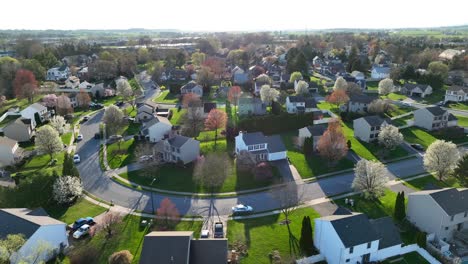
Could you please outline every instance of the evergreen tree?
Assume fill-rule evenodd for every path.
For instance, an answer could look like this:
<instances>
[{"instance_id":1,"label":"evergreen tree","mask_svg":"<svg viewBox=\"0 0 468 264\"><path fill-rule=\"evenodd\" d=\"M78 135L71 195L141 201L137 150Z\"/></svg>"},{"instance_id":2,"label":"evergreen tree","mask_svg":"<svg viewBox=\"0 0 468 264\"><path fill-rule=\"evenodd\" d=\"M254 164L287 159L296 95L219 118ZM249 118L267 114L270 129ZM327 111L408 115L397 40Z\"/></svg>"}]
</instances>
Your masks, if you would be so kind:
<instances>
[{"instance_id":1,"label":"evergreen tree","mask_svg":"<svg viewBox=\"0 0 468 264\"><path fill-rule=\"evenodd\" d=\"M313 137L308 137L304 139L303 146L303 151L305 156L311 155L313 152Z\"/></svg>"},{"instance_id":2,"label":"evergreen tree","mask_svg":"<svg viewBox=\"0 0 468 264\"><path fill-rule=\"evenodd\" d=\"M416 235L416 242L418 246L424 249L426 248L426 233L419 231L418 232Z\"/></svg>"},{"instance_id":3,"label":"evergreen tree","mask_svg":"<svg viewBox=\"0 0 468 264\"><path fill-rule=\"evenodd\" d=\"M301 235L299 243L302 251L304 255L309 256L310 256L314 253L314 249L312 233L312 228L311 221L309 216L304 216L304 217L302 221Z\"/></svg>"},{"instance_id":4,"label":"evergreen tree","mask_svg":"<svg viewBox=\"0 0 468 264\"><path fill-rule=\"evenodd\" d=\"M400 219L401 221L405 219L406 217L406 212L405 199L405 195L403 190L401 193L400 204L401 202L400 206L401 214L400 212L401 219Z\"/></svg>"},{"instance_id":5,"label":"evergreen tree","mask_svg":"<svg viewBox=\"0 0 468 264\"><path fill-rule=\"evenodd\" d=\"M71 171L73 167L74 166L72 156L67 153L65 153L64 156L64 160L62 170L62 175L71 175Z\"/></svg>"}]
</instances>

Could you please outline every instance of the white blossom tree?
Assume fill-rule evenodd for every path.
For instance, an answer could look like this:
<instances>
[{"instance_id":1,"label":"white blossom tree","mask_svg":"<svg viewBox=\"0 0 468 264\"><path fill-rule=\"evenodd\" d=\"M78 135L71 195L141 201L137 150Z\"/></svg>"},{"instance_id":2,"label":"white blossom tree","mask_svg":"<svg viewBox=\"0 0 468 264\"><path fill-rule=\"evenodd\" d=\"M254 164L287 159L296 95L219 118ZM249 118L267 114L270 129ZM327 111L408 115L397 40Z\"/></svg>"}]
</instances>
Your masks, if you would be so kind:
<instances>
[{"instance_id":1,"label":"white blossom tree","mask_svg":"<svg viewBox=\"0 0 468 264\"><path fill-rule=\"evenodd\" d=\"M308 87L309 89L309 84L306 82L302 80L299 80L295 88L295 90L296 94L301 95L307 94L309 92Z\"/></svg>"},{"instance_id":2,"label":"white blossom tree","mask_svg":"<svg viewBox=\"0 0 468 264\"><path fill-rule=\"evenodd\" d=\"M440 181L449 176L449 174L456 166L460 155L456 145L454 143L441 140L435 140L427 149L423 160L424 166L427 171L435 172Z\"/></svg>"},{"instance_id":3,"label":"white blossom tree","mask_svg":"<svg viewBox=\"0 0 468 264\"><path fill-rule=\"evenodd\" d=\"M53 185L53 198L57 203L62 204L69 204L74 201L82 195L83 189L82 184L80 178L76 177L68 176L61 176L63 177L58 177L55 181Z\"/></svg>"},{"instance_id":4,"label":"white blossom tree","mask_svg":"<svg viewBox=\"0 0 468 264\"><path fill-rule=\"evenodd\" d=\"M393 92L394 88L394 84L392 79L388 78L385 78L379 82L378 89L379 94L384 95L386 95L392 92Z\"/></svg>"},{"instance_id":5,"label":"white blossom tree","mask_svg":"<svg viewBox=\"0 0 468 264\"><path fill-rule=\"evenodd\" d=\"M128 80L124 79L119 79L121 80L117 81L116 88L116 94L122 97L124 101L129 101L133 96L133 90Z\"/></svg>"},{"instance_id":6,"label":"white blossom tree","mask_svg":"<svg viewBox=\"0 0 468 264\"><path fill-rule=\"evenodd\" d=\"M272 102L277 100L279 96L279 91L275 89L270 87L269 85L263 85L260 90L260 95L262 102L266 103L266 104L270 105Z\"/></svg>"},{"instance_id":7,"label":"white blossom tree","mask_svg":"<svg viewBox=\"0 0 468 264\"><path fill-rule=\"evenodd\" d=\"M362 159L357 162L354 169L355 173L355 177L352 184L352 188L357 191L361 191L366 199L370 199L377 198L383 195L385 190L385 185L388 180L386 167L382 163L374 161L369 161L365 159Z\"/></svg>"},{"instance_id":8,"label":"white blossom tree","mask_svg":"<svg viewBox=\"0 0 468 264\"><path fill-rule=\"evenodd\" d=\"M334 85L333 89L334 91L338 90L342 90L346 91L348 86L347 82L346 81L343 77L341 77L341 76L337 78Z\"/></svg>"},{"instance_id":9,"label":"white blossom tree","mask_svg":"<svg viewBox=\"0 0 468 264\"><path fill-rule=\"evenodd\" d=\"M403 143L403 138L404 140L402 133L400 133L398 128L392 125L387 125L382 127L378 135L378 140L379 144L385 147L386 149L391 150L395 149L395 148Z\"/></svg>"},{"instance_id":10,"label":"white blossom tree","mask_svg":"<svg viewBox=\"0 0 468 264\"><path fill-rule=\"evenodd\" d=\"M52 160L53 155L63 149L63 144L58 132L54 128L49 125L46 125L39 128L36 132L35 144L38 151L42 153L49 154Z\"/></svg>"},{"instance_id":11,"label":"white blossom tree","mask_svg":"<svg viewBox=\"0 0 468 264\"><path fill-rule=\"evenodd\" d=\"M67 131L68 131L69 127L69 124L66 123L66 121L63 116L57 115L50 119L50 126L51 126L61 135Z\"/></svg>"},{"instance_id":12,"label":"white blossom tree","mask_svg":"<svg viewBox=\"0 0 468 264\"><path fill-rule=\"evenodd\" d=\"M124 121L124 115L122 111L117 107L113 105L109 105L111 106L107 107L104 113L103 119L102 119L106 126L106 130L109 136L110 135L114 135L118 132L122 125Z\"/></svg>"}]
</instances>

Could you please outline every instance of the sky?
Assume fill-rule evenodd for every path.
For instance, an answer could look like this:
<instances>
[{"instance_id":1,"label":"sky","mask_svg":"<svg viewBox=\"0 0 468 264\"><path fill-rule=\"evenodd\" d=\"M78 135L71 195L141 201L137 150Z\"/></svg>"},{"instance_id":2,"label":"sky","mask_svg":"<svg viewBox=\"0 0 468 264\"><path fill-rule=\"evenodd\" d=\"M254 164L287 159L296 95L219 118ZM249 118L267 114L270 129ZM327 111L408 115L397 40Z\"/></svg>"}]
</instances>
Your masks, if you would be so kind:
<instances>
[{"instance_id":1,"label":"sky","mask_svg":"<svg viewBox=\"0 0 468 264\"><path fill-rule=\"evenodd\" d=\"M270 31L283 30L304 30L342 28L389 28L432 27L468 24L468 0L386 0L300 0L285 1L243 0L230 1L216 0L132 0L128 1L116 0L81 0L75 1L53 0L1 0L0 29L122 29L135 28L158 29L177 29L187 31L249 31L266 30Z\"/></svg>"}]
</instances>

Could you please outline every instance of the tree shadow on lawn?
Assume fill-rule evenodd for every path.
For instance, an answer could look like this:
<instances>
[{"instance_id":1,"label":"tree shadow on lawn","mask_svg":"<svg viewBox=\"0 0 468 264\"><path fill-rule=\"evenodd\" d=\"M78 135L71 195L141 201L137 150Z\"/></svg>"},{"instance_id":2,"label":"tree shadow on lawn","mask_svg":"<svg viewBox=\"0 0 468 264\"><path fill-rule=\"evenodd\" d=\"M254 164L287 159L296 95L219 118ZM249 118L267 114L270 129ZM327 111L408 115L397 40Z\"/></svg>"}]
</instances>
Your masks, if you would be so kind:
<instances>
[{"instance_id":1,"label":"tree shadow on lawn","mask_svg":"<svg viewBox=\"0 0 468 264\"><path fill-rule=\"evenodd\" d=\"M258 228L264 226L270 226L270 228L272 233L277 232L276 228L279 228L284 227L286 230L286 226L282 226L278 221L280 216L280 214L276 214L276 215L267 216L255 219L239 220L238 221L242 223L244 223L244 240L247 247L250 248L251 244L251 229ZM238 240L240 238L234 238L234 240Z\"/></svg>"}]
</instances>

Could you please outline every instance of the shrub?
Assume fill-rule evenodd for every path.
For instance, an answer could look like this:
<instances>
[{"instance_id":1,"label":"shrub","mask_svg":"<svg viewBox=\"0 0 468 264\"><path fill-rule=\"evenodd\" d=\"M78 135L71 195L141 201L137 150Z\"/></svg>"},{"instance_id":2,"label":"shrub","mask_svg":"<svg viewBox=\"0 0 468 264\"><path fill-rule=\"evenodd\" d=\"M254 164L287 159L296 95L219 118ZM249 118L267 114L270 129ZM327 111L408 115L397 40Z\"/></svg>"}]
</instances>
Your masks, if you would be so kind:
<instances>
[{"instance_id":1,"label":"shrub","mask_svg":"<svg viewBox=\"0 0 468 264\"><path fill-rule=\"evenodd\" d=\"M53 197L56 202L60 204L69 204L73 202L82 195L83 189L81 181L78 177L66 176L58 177L55 181L53 185Z\"/></svg>"},{"instance_id":2,"label":"shrub","mask_svg":"<svg viewBox=\"0 0 468 264\"><path fill-rule=\"evenodd\" d=\"M133 257L133 255L127 250L123 250L114 253L109 257L108 262L110 264L128 264L132 263Z\"/></svg>"}]
</instances>

